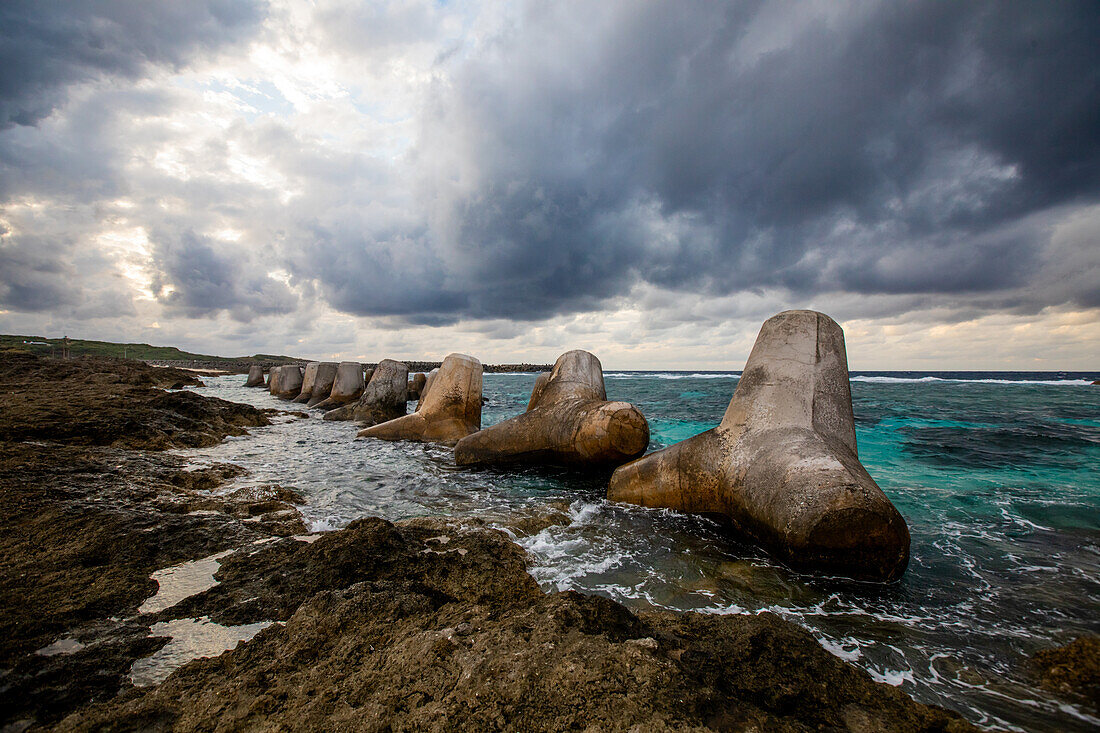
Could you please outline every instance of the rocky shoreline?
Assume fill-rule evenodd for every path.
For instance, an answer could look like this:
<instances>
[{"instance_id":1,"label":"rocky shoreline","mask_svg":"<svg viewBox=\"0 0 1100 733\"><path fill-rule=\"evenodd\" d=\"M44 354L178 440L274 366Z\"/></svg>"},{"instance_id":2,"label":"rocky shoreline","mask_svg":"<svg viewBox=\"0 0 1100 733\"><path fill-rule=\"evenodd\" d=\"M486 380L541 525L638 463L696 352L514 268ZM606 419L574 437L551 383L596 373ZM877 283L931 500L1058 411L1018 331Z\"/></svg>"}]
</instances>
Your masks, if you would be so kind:
<instances>
[{"instance_id":1,"label":"rocky shoreline","mask_svg":"<svg viewBox=\"0 0 1100 733\"><path fill-rule=\"evenodd\" d=\"M526 555L502 533L478 526L475 520L418 519L394 523L367 517L339 531L305 537L294 490L274 485L249 486L228 494L218 488L243 470L224 463L196 470L165 449L208 445L277 420L300 419L291 412L257 409L166 387L198 384L188 372L104 359L59 361L0 354L0 490L4 499L0 555L0 726L5 730L181 730L254 728L392 730L872 730L957 731L974 729L956 714L922 704L826 652L806 631L773 615L727 616L631 611L609 600L572 593L543 593L526 571ZM170 643L152 627L186 619L204 619L227 627L271 623L232 652L187 663L158 685L134 687L130 668ZM215 585L162 610L138 612L157 588L154 571L221 553Z\"/></svg>"}]
</instances>

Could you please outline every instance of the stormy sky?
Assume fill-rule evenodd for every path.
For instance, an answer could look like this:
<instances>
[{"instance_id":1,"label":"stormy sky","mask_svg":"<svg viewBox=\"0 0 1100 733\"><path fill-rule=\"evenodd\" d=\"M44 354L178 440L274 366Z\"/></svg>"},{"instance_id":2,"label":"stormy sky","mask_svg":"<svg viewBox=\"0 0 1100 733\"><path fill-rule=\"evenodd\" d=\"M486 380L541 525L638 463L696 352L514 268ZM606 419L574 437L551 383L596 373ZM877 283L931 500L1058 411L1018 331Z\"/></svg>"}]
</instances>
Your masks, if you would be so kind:
<instances>
[{"instance_id":1,"label":"stormy sky","mask_svg":"<svg viewBox=\"0 0 1100 733\"><path fill-rule=\"evenodd\" d=\"M488 361L551 361L564 349L587 348L613 368L740 368L762 320L786 308L822 309L844 325L853 369L1098 369L1100 362L1100 15L1094 2L598 2L144 0L6 1L0 5L0 328L2 332L149 342L228 356L264 352L328 358L434 358L461 350Z\"/></svg>"}]
</instances>

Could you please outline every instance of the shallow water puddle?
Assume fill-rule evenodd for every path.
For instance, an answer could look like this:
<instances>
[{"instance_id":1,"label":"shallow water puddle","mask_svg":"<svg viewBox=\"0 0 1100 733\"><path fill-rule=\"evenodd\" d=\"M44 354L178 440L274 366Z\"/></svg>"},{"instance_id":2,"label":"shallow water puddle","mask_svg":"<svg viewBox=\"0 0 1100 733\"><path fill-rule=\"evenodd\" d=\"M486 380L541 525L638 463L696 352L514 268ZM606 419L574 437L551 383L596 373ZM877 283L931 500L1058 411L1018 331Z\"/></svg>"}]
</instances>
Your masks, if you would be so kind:
<instances>
[{"instance_id":1,"label":"shallow water puddle","mask_svg":"<svg viewBox=\"0 0 1100 733\"><path fill-rule=\"evenodd\" d=\"M214 575L220 567L219 560L234 551L228 550L203 558L155 571L151 576L159 585L157 593L147 599L138 609L140 614L155 613L170 608L184 599L213 587L217 584Z\"/></svg>"},{"instance_id":2,"label":"shallow water puddle","mask_svg":"<svg viewBox=\"0 0 1100 733\"><path fill-rule=\"evenodd\" d=\"M71 654L83 649L86 645L73 638L69 637L59 639L47 646L37 650L35 653L41 656L51 656Z\"/></svg>"},{"instance_id":3,"label":"shallow water puddle","mask_svg":"<svg viewBox=\"0 0 1100 733\"><path fill-rule=\"evenodd\" d=\"M194 659L217 656L236 647L240 642L249 640L274 622L268 621L228 627L211 622L206 616L197 619L189 618L155 623L150 630L150 636L171 636L169 643L149 657L136 660L131 669L130 678L134 685L139 687L159 684L178 668Z\"/></svg>"}]
</instances>

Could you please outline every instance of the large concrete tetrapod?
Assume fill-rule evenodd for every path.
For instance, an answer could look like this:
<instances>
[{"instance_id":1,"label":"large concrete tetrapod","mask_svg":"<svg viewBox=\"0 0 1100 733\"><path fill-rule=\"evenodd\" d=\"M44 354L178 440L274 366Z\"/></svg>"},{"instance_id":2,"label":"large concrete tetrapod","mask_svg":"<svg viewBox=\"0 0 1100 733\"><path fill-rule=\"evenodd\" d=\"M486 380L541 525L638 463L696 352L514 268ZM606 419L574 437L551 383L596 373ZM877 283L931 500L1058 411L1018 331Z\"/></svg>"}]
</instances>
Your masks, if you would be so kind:
<instances>
[{"instance_id":1,"label":"large concrete tetrapod","mask_svg":"<svg viewBox=\"0 0 1100 733\"><path fill-rule=\"evenodd\" d=\"M360 397L365 387L362 365L358 362L344 361L337 365L334 381L330 391L328 397L315 404L311 402L309 406L324 410L337 408L355 401Z\"/></svg>"},{"instance_id":2,"label":"large concrete tetrapod","mask_svg":"<svg viewBox=\"0 0 1100 733\"><path fill-rule=\"evenodd\" d=\"M435 368L430 371L426 377L424 385L420 390L418 401L414 411L419 411L425 403L425 399L436 375L438 374L439 368Z\"/></svg>"},{"instance_id":3,"label":"large concrete tetrapod","mask_svg":"<svg viewBox=\"0 0 1100 733\"><path fill-rule=\"evenodd\" d=\"M289 367L283 366L275 366L271 368L267 385L270 393L274 396L278 396L281 391L286 380L283 370Z\"/></svg>"},{"instance_id":4,"label":"large concrete tetrapod","mask_svg":"<svg viewBox=\"0 0 1100 733\"><path fill-rule=\"evenodd\" d=\"M910 538L904 519L867 472L858 459L843 331L830 317L813 311L787 311L770 318L762 327L720 426L616 469L609 484L608 499L690 512L725 515L737 530L792 566L884 582L900 577L908 563Z\"/></svg>"},{"instance_id":5,"label":"large concrete tetrapod","mask_svg":"<svg viewBox=\"0 0 1100 733\"><path fill-rule=\"evenodd\" d=\"M410 376L408 384L408 392L407 396L409 400L419 400L426 384L426 375L422 373L417 373Z\"/></svg>"},{"instance_id":6,"label":"large concrete tetrapod","mask_svg":"<svg viewBox=\"0 0 1100 733\"><path fill-rule=\"evenodd\" d=\"M389 440L415 440L429 442L454 443L480 429L483 367L479 359L461 354L450 354L444 360L433 382L432 393L424 395L422 408L415 412L359 431L358 437L373 437Z\"/></svg>"},{"instance_id":7,"label":"large concrete tetrapod","mask_svg":"<svg viewBox=\"0 0 1100 733\"><path fill-rule=\"evenodd\" d=\"M338 364L331 362L310 362L305 368L303 375L303 382L301 392L294 401L301 403L308 403L307 406L319 403L328 397L332 388L335 378Z\"/></svg>"},{"instance_id":8,"label":"large concrete tetrapod","mask_svg":"<svg viewBox=\"0 0 1100 733\"><path fill-rule=\"evenodd\" d=\"M576 350L565 353L557 360L538 397L524 414L497 424L460 440L455 449L456 462L460 465L504 463L546 463L605 468L620 464L644 453L649 439L648 425L643 415L629 402L607 402L601 364L590 352ZM428 393L430 398L437 385L432 384Z\"/></svg>"},{"instance_id":9,"label":"large concrete tetrapod","mask_svg":"<svg viewBox=\"0 0 1100 733\"><path fill-rule=\"evenodd\" d=\"M255 364L250 366L245 387L261 387L265 386L264 374L262 366Z\"/></svg>"},{"instance_id":10,"label":"large concrete tetrapod","mask_svg":"<svg viewBox=\"0 0 1100 733\"><path fill-rule=\"evenodd\" d=\"M389 359L383 359L374 370L370 381L357 402L325 413L324 420L354 420L368 426L391 420L406 413L408 373L408 365Z\"/></svg>"},{"instance_id":11,"label":"large concrete tetrapod","mask_svg":"<svg viewBox=\"0 0 1100 733\"><path fill-rule=\"evenodd\" d=\"M334 362L321 362L318 368L307 405L310 407L320 403L329 397L334 386L337 374L338 364Z\"/></svg>"},{"instance_id":12,"label":"large concrete tetrapod","mask_svg":"<svg viewBox=\"0 0 1100 733\"><path fill-rule=\"evenodd\" d=\"M303 378L301 368L297 365L286 365L279 368L278 381L276 387L271 390L274 395L283 400L289 400L293 399L299 395L302 387Z\"/></svg>"},{"instance_id":13,"label":"large concrete tetrapod","mask_svg":"<svg viewBox=\"0 0 1100 733\"><path fill-rule=\"evenodd\" d=\"M304 369L301 389L298 396L292 401L306 403L310 398L320 365L320 362L308 362Z\"/></svg>"}]
</instances>

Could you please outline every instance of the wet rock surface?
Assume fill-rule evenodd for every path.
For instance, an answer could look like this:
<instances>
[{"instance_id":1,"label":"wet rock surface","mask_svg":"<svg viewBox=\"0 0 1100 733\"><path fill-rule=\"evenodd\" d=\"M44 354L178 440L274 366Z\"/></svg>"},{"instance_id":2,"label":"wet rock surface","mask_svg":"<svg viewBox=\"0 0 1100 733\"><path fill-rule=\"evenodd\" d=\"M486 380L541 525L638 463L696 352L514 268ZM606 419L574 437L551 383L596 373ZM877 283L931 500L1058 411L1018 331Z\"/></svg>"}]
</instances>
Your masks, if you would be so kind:
<instances>
[{"instance_id":1,"label":"wet rock surface","mask_svg":"<svg viewBox=\"0 0 1100 733\"><path fill-rule=\"evenodd\" d=\"M285 541L223 562L219 586L187 601L176 613L194 613L187 603L210 610L225 623L244 623L261 617L287 620L219 658L192 661L157 688L130 691L64 720L60 730L257 728L277 722L290 729L427 730L659 730L971 730L953 714L916 704L901 691L872 682L866 674L827 654L809 634L776 617L653 613L635 614L607 599L569 592L544 595L525 571L523 552L498 532L461 526L446 520L412 520L394 524L367 518L307 545Z\"/></svg>"},{"instance_id":2,"label":"wet rock surface","mask_svg":"<svg viewBox=\"0 0 1100 733\"><path fill-rule=\"evenodd\" d=\"M1069 701L1086 705L1100 712L1100 636L1083 636L1063 646L1039 651L1032 657L1031 666L1043 687Z\"/></svg>"},{"instance_id":3,"label":"wet rock surface","mask_svg":"<svg viewBox=\"0 0 1100 733\"><path fill-rule=\"evenodd\" d=\"M544 594L526 571L526 555L503 533L478 526L476 520L417 519L396 523L364 518L339 531L304 538L288 536L302 529L295 507L303 498L290 487L248 484L241 468L226 463L195 468L160 447L200 444L242 427L220 418L229 403L189 394L190 412L146 408L159 391L152 384L131 385L125 364L94 396L71 392L67 410L40 410L34 430L54 432L49 442L18 421L29 419L9 406L47 403L57 375L87 383L90 372L59 363L38 365L38 386L4 380L0 393L0 490L5 508L0 520L0 727L82 730L298 729L429 730L672 730L972 730L960 717L916 702L824 651L809 634L776 617L631 612L610 600L571 593ZM229 653L190 662L153 687L135 688L128 678L134 661L157 653L169 640L149 634L154 624L201 617L228 626L279 621ZM212 587L156 612L137 612L158 587L153 572L225 551ZM90 432L60 431L69 414L103 408L133 417L133 434L96 430L94 420L79 422ZM550 514L537 524L563 520Z\"/></svg>"},{"instance_id":4,"label":"wet rock surface","mask_svg":"<svg viewBox=\"0 0 1100 733\"><path fill-rule=\"evenodd\" d=\"M250 406L200 396L190 391L164 392L177 385L198 386L202 383L190 373L176 369L151 367L138 362L100 358L88 358L66 361L7 354L0 357L0 403L4 406L0 423L0 440L48 440L80 445L100 445L157 450L178 447L201 447L214 445L228 435L245 435L247 428L270 424L265 412Z\"/></svg>"}]
</instances>

